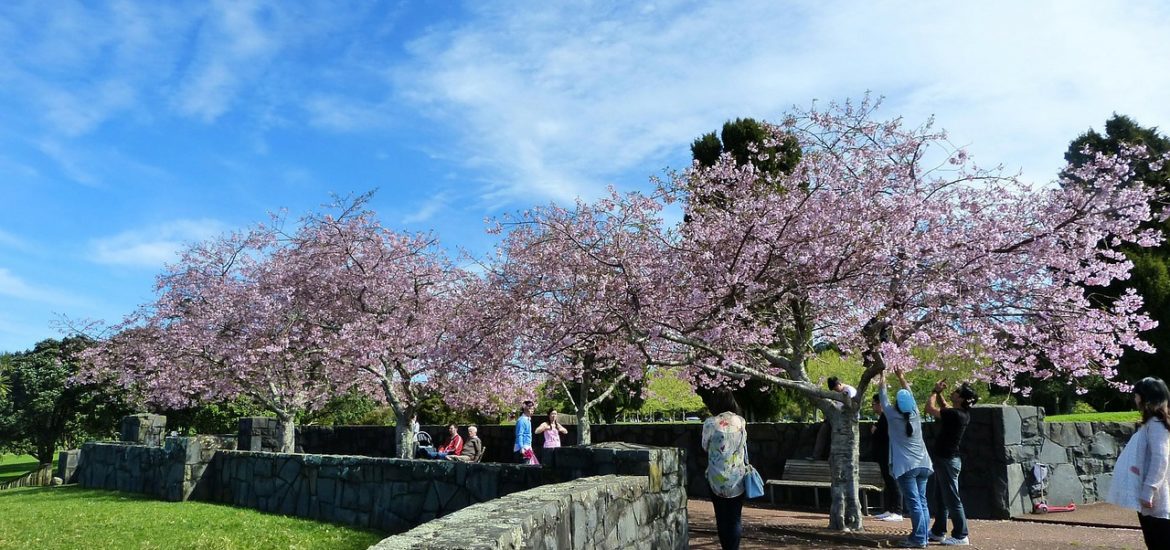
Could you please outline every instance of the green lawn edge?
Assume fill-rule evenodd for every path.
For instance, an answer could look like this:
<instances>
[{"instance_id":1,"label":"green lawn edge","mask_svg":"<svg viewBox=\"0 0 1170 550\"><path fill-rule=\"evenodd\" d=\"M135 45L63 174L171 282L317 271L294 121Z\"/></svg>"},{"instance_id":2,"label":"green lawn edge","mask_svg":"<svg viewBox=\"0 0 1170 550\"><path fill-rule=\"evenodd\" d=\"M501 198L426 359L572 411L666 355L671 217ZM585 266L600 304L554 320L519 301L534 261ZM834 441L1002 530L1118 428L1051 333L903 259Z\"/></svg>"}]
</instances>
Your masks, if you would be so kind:
<instances>
[{"instance_id":1,"label":"green lawn edge","mask_svg":"<svg viewBox=\"0 0 1170 550\"><path fill-rule=\"evenodd\" d=\"M87 548L169 549L178 548L225 550L246 549L365 549L387 536L382 533L298 518L262 513L254 510L204 502L164 502L140 495L67 486L54 488L25 488L0 491L0 507L4 512L0 527L0 549L33 548L52 550Z\"/></svg>"}]
</instances>

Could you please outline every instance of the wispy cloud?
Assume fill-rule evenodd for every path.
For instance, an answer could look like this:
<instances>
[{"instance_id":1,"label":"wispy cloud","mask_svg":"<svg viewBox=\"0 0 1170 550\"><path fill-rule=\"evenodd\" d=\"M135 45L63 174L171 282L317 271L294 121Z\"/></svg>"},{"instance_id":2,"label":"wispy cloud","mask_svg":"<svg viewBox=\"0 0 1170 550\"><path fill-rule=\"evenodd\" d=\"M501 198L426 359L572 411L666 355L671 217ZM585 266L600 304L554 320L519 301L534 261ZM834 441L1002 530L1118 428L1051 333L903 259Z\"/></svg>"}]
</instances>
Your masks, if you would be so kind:
<instances>
[{"instance_id":1,"label":"wispy cloud","mask_svg":"<svg viewBox=\"0 0 1170 550\"><path fill-rule=\"evenodd\" d=\"M980 158L1052 174L1068 141L1091 124L1099 124L1114 110L1131 113L1148 125L1170 123L1170 105L1161 99L1170 82L1170 74L1149 64L1170 57L1170 6L1152 0L1125 5L1073 2L948 4L827 2L798 4L760 1L735 4L670 2L582 8L558 3L474 4L473 18L455 26L437 26L409 46L415 60L396 74L402 98L448 126L460 137L463 163L489 174L489 192L527 200L532 193L554 198L597 195L606 183L627 170L683 162L689 140L735 116L774 118L793 105L807 106L811 101L857 97L868 89L888 97L886 115L904 114L915 124L933 115L963 143L973 143Z\"/></svg>"},{"instance_id":2,"label":"wispy cloud","mask_svg":"<svg viewBox=\"0 0 1170 550\"><path fill-rule=\"evenodd\" d=\"M89 301L66 292L30 283L5 268L0 268L0 295L25 301L34 302L58 306L75 306L88 304Z\"/></svg>"},{"instance_id":3,"label":"wispy cloud","mask_svg":"<svg viewBox=\"0 0 1170 550\"><path fill-rule=\"evenodd\" d=\"M427 200L415 211L403 217L401 221L402 224L411 224L423 222L429 220L447 206L452 198L450 192L441 192L434 195Z\"/></svg>"},{"instance_id":4,"label":"wispy cloud","mask_svg":"<svg viewBox=\"0 0 1170 550\"><path fill-rule=\"evenodd\" d=\"M29 245L26 240L14 234L1 229L0 230L0 247L21 250L29 249Z\"/></svg>"},{"instance_id":5,"label":"wispy cloud","mask_svg":"<svg viewBox=\"0 0 1170 550\"><path fill-rule=\"evenodd\" d=\"M148 268L156 268L176 259L178 253L185 244L210 238L226 231L227 226L218 220L201 219L197 220L178 220L166 224L127 231L108 237L93 240L90 244L90 259L98 263Z\"/></svg>"}]
</instances>

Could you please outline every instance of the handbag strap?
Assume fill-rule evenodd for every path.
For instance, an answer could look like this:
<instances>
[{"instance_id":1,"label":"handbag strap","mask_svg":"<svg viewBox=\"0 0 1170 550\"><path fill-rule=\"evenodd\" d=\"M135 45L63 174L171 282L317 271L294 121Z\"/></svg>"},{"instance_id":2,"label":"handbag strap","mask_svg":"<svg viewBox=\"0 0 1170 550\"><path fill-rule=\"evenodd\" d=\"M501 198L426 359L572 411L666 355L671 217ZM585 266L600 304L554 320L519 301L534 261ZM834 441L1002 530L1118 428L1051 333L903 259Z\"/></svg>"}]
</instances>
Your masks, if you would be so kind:
<instances>
[{"instance_id":1,"label":"handbag strap","mask_svg":"<svg viewBox=\"0 0 1170 550\"><path fill-rule=\"evenodd\" d=\"M748 454L747 443L746 429L744 429L744 434L741 442L744 460L745 467L751 467L751 466Z\"/></svg>"}]
</instances>

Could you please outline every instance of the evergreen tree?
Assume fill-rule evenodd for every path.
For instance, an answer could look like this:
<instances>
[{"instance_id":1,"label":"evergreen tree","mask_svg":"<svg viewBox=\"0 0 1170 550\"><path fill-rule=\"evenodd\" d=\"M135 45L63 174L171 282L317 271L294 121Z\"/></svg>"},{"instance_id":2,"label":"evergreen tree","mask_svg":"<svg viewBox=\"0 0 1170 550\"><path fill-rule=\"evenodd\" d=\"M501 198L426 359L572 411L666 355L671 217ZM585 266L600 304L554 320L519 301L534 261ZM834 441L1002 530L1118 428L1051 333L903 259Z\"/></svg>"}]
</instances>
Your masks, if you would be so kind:
<instances>
[{"instance_id":1,"label":"evergreen tree","mask_svg":"<svg viewBox=\"0 0 1170 550\"><path fill-rule=\"evenodd\" d=\"M1144 309L1151 317L1159 322L1159 326L1143 334L1144 338L1156 347L1157 352L1152 354L1128 350L1117 365L1121 379L1134 382L1146 376L1156 376L1164 379L1170 376L1170 311L1170 243L1164 241L1160 246L1149 248L1126 245L1121 248L1134 265L1131 278L1097 290L1095 295L1101 304L1107 304L1123 293L1125 288L1135 288L1145 301ZM1125 145L1145 146L1152 159L1170 153L1170 138L1160 133L1156 127L1143 127L1130 117L1116 114L1105 123L1104 136L1092 128L1072 141L1065 155L1065 160L1076 168L1092 161L1096 153L1115 154ZM1088 394L1087 401L1099 410L1128 409L1131 405L1129 399L1104 384L1099 384ZM1134 166L1135 180L1162 191L1170 191L1170 162L1152 168L1143 163ZM1154 220L1144 223L1143 228L1159 228L1165 236L1170 236L1170 220ZM1062 389L1068 385L1058 384ZM1071 399L1062 400L1071 404Z\"/></svg>"}]
</instances>

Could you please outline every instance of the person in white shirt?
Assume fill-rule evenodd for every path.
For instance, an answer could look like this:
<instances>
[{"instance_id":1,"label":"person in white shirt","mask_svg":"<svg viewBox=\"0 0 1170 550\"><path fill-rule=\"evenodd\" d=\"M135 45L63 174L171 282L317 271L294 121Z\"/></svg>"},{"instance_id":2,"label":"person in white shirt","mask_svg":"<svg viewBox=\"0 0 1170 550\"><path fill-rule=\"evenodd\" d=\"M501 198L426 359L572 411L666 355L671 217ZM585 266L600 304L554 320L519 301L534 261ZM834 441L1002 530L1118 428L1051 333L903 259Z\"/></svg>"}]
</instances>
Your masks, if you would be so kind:
<instances>
[{"instance_id":1,"label":"person in white shirt","mask_svg":"<svg viewBox=\"0 0 1170 550\"><path fill-rule=\"evenodd\" d=\"M1137 510L1139 521L1147 548L1167 548L1170 544L1170 485L1167 478L1170 465L1170 392L1164 382L1158 378L1146 377L1134 386L1134 401L1142 416L1141 424L1119 456L1114 470L1112 482L1107 500L1116 505Z\"/></svg>"},{"instance_id":2,"label":"person in white shirt","mask_svg":"<svg viewBox=\"0 0 1170 550\"><path fill-rule=\"evenodd\" d=\"M831 441L830 437L831 427L827 419L819 427L814 447L814 451L811 458L815 460L827 460L830 450L830 445ZM830 390L843 394L851 400L855 399L857 395L857 391L855 387L841 382L838 377L832 376L827 379L827 385ZM834 402L834 406L839 409L843 407L840 403Z\"/></svg>"}]
</instances>

